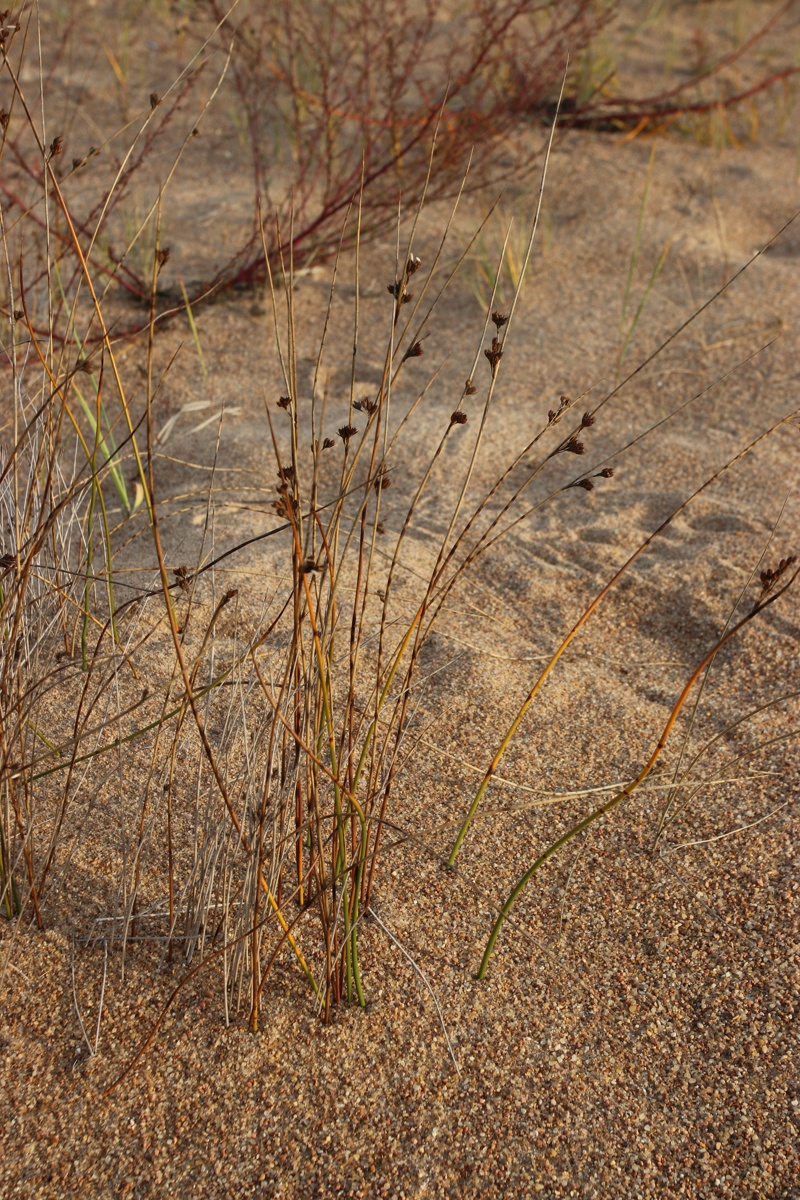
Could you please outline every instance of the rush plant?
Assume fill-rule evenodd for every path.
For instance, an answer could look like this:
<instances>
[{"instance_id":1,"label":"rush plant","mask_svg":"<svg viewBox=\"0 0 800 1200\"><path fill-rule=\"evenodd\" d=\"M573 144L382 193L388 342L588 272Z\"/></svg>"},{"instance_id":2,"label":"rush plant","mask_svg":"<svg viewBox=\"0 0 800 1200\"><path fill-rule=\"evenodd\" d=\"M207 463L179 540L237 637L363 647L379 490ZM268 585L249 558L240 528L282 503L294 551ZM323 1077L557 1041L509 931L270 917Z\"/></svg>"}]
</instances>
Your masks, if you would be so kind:
<instances>
[{"instance_id":1,"label":"rush plant","mask_svg":"<svg viewBox=\"0 0 800 1200\"><path fill-rule=\"evenodd\" d=\"M513 360L521 293L535 243L556 125L552 124L506 304L497 299L512 234L506 230L455 395L421 456L405 452L445 369L430 350L455 278L467 266L492 212L464 239L457 216L472 177L463 173L434 240L421 233L429 204L453 185L448 106L420 127L398 106L394 170L416 180L417 206L395 218L395 253L380 286L383 302L380 377L368 388L358 383L365 339L374 358L375 336L363 327L363 240L377 227L369 161L346 159L330 217L337 216L330 290L309 388L301 377L303 311L297 300L299 213L269 212L262 192L258 234L278 370L267 391L262 433L272 452L267 531L220 549L215 542L221 411L210 463L179 465L209 472L211 483L175 497L167 494L161 451L172 418L159 428L155 404L180 351L161 336L159 277L170 259L161 220L184 143L130 241L152 230L137 389L129 386L112 324L107 267L94 252L117 192L106 192L94 223L76 221L60 167L61 138L45 136L8 33L2 63L16 116L37 149L41 194L25 216L44 232L42 258L29 263L19 231L0 209L4 260L4 443L0 471L0 905L7 919L44 925L80 847L93 838L109 881L105 941L123 963L135 941L160 945L162 965L179 955L188 969L170 994L161 1019L187 980L208 969L220 973L226 1019L240 1013L256 1032L278 961L293 963L326 1021L338 1005L366 1004L367 922L397 941L374 911L389 830L401 837L409 777L424 772L424 742L414 734L424 703L423 652L478 563L492 563L515 528L618 486L617 466L629 451L699 400L709 384L634 436L612 418L614 399L750 266L756 256L599 400L561 396L499 464L485 452L497 414L497 387ZM639 773L541 850L496 908L478 975L485 976L499 934L518 897L548 859L644 786L689 700L718 653L790 590L799 571L789 551L762 565L758 597L700 655ZM795 408L715 468L638 547L585 608L525 692L497 743L476 794L441 822L448 849L438 857L452 871L486 811L484 802L500 765L548 678L611 592L673 520L766 438L797 417ZM303 81L314 82L308 33L293 28L289 14L274 36L289 38L295 99ZM441 529L423 564L409 570L407 546L433 500ZM269 597L254 597L242 556L257 542L276 568ZM344 278L354 297L347 336L333 337L339 286ZM201 505L198 535L191 543L172 534L188 500ZM325 381L329 359L336 356L349 385L338 412ZM503 43L491 22L513 10L502 4L481 12L488 55ZM208 384L202 335L185 289L180 303ZM657 841L679 808L673 779L655 836ZM600 428L616 435L612 452L593 451ZM323 35L356 37L345 18ZM321 137L318 112L295 114ZM131 134L130 154L145 135L146 123Z\"/></svg>"}]
</instances>

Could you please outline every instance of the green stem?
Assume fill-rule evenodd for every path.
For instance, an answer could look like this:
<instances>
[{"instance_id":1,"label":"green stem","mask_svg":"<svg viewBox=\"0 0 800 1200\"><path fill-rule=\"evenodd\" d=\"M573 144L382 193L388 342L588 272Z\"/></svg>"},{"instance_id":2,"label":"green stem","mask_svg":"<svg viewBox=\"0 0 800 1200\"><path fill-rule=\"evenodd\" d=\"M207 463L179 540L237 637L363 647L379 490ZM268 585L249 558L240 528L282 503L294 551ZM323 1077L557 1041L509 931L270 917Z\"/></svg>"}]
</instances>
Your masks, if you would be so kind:
<instances>
[{"instance_id":1,"label":"green stem","mask_svg":"<svg viewBox=\"0 0 800 1200\"><path fill-rule=\"evenodd\" d=\"M627 785L625 789L581 821L558 839L544 852L522 876L512 890L502 908L493 928L485 949L477 979L482 980L485 976L496 940L509 913L519 895L533 876L547 860L572 839L619 803L637 787L638 780Z\"/></svg>"},{"instance_id":2,"label":"green stem","mask_svg":"<svg viewBox=\"0 0 800 1200\"><path fill-rule=\"evenodd\" d=\"M637 777L615 795L556 840L524 873L515 885L505 902L495 923L485 949L477 979L482 980L485 976L496 940L509 913L519 895L543 864L562 847L634 792L649 774L660 756L682 708L699 676L723 646L757 615L777 600L793 584L800 570L799 568L778 591L761 599L750 612L719 638L691 674L672 710L656 746L647 762Z\"/></svg>"}]
</instances>

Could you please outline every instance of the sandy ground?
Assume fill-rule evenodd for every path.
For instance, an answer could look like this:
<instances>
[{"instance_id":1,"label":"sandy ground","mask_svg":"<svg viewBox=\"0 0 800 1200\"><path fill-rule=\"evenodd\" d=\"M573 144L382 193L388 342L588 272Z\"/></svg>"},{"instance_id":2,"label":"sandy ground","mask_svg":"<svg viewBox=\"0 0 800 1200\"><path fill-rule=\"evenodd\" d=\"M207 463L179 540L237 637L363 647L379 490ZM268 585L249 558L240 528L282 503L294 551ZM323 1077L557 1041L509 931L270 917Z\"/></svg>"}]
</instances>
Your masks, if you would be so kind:
<instances>
[{"instance_id":1,"label":"sandy ground","mask_svg":"<svg viewBox=\"0 0 800 1200\"><path fill-rule=\"evenodd\" d=\"M800 764L791 738L727 767L737 751L798 727L797 597L791 593L720 656L697 720L700 741L773 697L796 694L724 741L707 763L710 776L740 781L705 789L651 853L664 791L644 791L549 864L509 918L484 983L474 977L497 907L533 856L589 809L587 797L554 807L524 808L531 787L562 792L630 779L647 759L688 673L718 635L781 515L768 561L798 550L798 426L790 423L715 485L656 542L565 658L504 762L487 817L453 873L440 867L456 823L536 668L619 564L694 487L772 423L798 406L800 221L604 409L586 439L598 464L709 385L716 385L656 432L612 459L617 473L588 493L572 488L516 529L477 569L426 652L427 684L417 729L427 742L399 783L392 819L414 835L386 853L374 908L419 971L374 920L364 926L362 955L368 1008L343 1010L325 1027L290 957L279 959L265 993L263 1031L250 1034L244 1010L224 1027L218 971L201 972L182 989L153 1044L119 1088L104 1094L138 1048L184 971L146 940L129 948L125 978L109 956L97 1056L90 1057L77 1020L76 997L92 1040L104 972L103 947L75 945L112 906L114 845L99 809L47 910L45 933L0 926L4 995L0 1024L4 1110L0 1195L11 1197L466 1197L721 1197L784 1200L800 1197L797 806ZM554 154L539 246L506 353L478 480L488 479L563 393L605 395L615 375L619 315L651 142L573 133ZM755 142L715 149L676 135L658 142L634 297L668 238L670 253L638 326L626 366L639 364L799 208L796 135L783 130ZM219 550L270 527L265 511L275 476L263 410L281 392L267 315L258 296L230 297L198 317L213 399L240 410L223 420L218 463L245 473L219 485L215 534ZM418 370L446 363L394 464L385 524L398 528L405 482L416 478L429 445L446 424L481 336L482 316L466 275L441 305ZM205 502L194 463L211 463L214 434L191 431L206 411L179 416L159 464L169 561L192 561ZM389 240L366 255L360 376L367 386L378 378L394 255ZM403 557L411 570L428 565L469 442L455 442ZM159 398L164 423L205 389L185 323L164 333L164 357L181 337L188 345ZM331 425L345 408L351 291L344 281L334 308L330 373ZM229 573L253 609L271 586L281 550L266 542L238 556ZM328 286L320 273L298 281L301 368L310 373ZM444 211L428 214L416 250L429 258ZM537 498L570 477L561 458L545 471ZM507 213L529 213L533 191L511 191L503 200ZM476 200L458 222L460 236L480 211ZM677 745L656 773L669 780Z\"/></svg>"}]
</instances>

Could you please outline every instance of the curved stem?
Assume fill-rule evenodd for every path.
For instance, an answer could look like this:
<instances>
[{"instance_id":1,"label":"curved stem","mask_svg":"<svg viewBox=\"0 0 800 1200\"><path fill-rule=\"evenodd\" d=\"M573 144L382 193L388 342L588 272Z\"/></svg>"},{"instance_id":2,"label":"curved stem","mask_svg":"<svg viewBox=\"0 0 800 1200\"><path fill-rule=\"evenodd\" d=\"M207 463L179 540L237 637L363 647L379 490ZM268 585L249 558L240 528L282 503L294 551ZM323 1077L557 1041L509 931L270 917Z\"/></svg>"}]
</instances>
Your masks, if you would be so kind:
<instances>
[{"instance_id":1,"label":"curved stem","mask_svg":"<svg viewBox=\"0 0 800 1200\"><path fill-rule=\"evenodd\" d=\"M695 683L715 655L751 620L785 593L800 573L798 568L780 590L760 600L750 612L718 639L691 674L672 710L656 746L647 762L639 774L618 793L575 825L549 846L523 874L510 892L494 925L486 946L477 978L481 981L485 976L495 943L505 921L517 898L542 865L562 847L633 793L649 774L662 752L679 714Z\"/></svg>"}]
</instances>

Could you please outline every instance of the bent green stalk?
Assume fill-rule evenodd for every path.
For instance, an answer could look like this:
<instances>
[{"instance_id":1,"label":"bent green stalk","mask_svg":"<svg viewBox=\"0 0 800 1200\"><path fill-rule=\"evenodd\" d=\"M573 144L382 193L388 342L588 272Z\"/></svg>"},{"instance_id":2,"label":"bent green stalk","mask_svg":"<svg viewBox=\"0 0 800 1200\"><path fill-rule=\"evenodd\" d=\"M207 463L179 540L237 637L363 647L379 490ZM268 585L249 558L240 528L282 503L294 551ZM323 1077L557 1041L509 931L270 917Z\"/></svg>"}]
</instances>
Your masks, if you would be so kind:
<instances>
[{"instance_id":1,"label":"bent green stalk","mask_svg":"<svg viewBox=\"0 0 800 1200\"><path fill-rule=\"evenodd\" d=\"M523 874L510 892L496 920L486 946L477 978L481 981L485 976L496 940L517 898L540 868L561 848L580 833L609 812L634 792L650 773L661 754L683 706L698 678L722 647L730 641L744 626L787 591L800 573L798 568L780 590L759 600L750 612L718 639L691 674L672 710L656 746L648 761L638 775L619 792L580 821L549 846Z\"/></svg>"}]
</instances>

